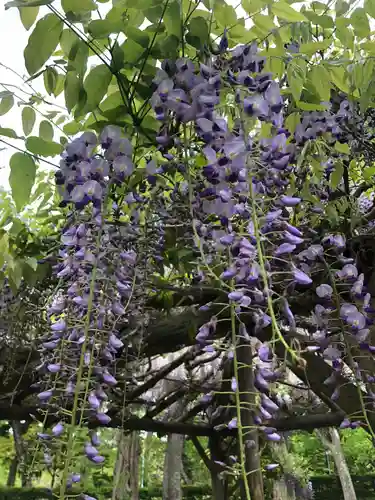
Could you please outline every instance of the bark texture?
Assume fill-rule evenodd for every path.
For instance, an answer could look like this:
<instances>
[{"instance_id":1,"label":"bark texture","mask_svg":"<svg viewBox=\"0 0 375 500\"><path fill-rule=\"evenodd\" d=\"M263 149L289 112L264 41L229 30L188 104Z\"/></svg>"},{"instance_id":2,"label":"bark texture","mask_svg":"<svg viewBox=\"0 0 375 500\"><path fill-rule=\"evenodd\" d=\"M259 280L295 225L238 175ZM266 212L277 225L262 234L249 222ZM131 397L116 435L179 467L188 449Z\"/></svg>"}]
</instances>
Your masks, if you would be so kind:
<instances>
[{"instance_id":1,"label":"bark texture","mask_svg":"<svg viewBox=\"0 0 375 500\"><path fill-rule=\"evenodd\" d=\"M16 455L11 461L8 473L7 483L7 487L14 487L15 485L16 478L18 469L18 459Z\"/></svg>"},{"instance_id":2,"label":"bark texture","mask_svg":"<svg viewBox=\"0 0 375 500\"><path fill-rule=\"evenodd\" d=\"M125 498L131 500L139 500L139 466L140 444L138 432L133 431L129 434L125 434L122 430L119 429L117 439L117 456L114 473L114 486L112 496L112 500L122 500Z\"/></svg>"},{"instance_id":3,"label":"bark texture","mask_svg":"<svg viewBox=\"0 0 375 500\"><path fill-rule=\"evenodd\" d=\"M246 469L251 497L251 500L264 500L264 492L262 471L260 459L258 430L254 429L253 410L256 404L255 399L255 394L254 379L252 365L252 351L250 345L243 344L237 348L237 357L239 365L238 382L242 409L241 414L241 420L242 426L246 431L246 442L252 442L252 446L245 446L245 453ZM247 500L242 484L241 491L241 498Z\"/></svg>"},{"instance_id":4,"label":"bark texture","mask_svg":"<svg viewBox=\"0 0 375 500\"><path fill-rule=\"evenodd\" d=\"M27 450L24 441L23 437L23 433L26 432L29 425L23 426L19 421L13 420L10 422L12 427L14 444L18 466L19 471L21 474L21 481L22 487L32 487L32 480L27 470Z\"/></svg>"},{"instance_id":5,"label":"bark texture","mask_svg":"<svg viewBox=\"0 0 375 500\"><path fill-rule=\"evenodd\" d=\"M181 500L182 498L181 482L182 462L182 455L184 443L184 436L176 434L169 434L165 454L163 484L163 500Z\"/></svg>"},{"instance_id":6,"label":"bark texture","mask_svg":"<svg viewBox=\"0 0 375 500\"><path fill-rule=\"evenodd\" d=\"M177 434L168 434L167 443L165 454L163 480L163 500L181 500L182 496L181 481L183 465L183 449L185 436ZM164 387L165 395L178 389L178 380L182 380L184 376L183 369L179 366L172 374L171 379L164 382ZM166 412L165 418L171 419L175 419L179 417L183 414L185 407L185 401L181 398L171 405ZM170 362L172 362L175 356L173 353L168 356Z\"/></svg>"},{"instance_id":7,"label":"bark texture","mask_svg":"<svg viewBox=\"0 0 375 500\"><path fill-rule=\"evenodd\" d=\"M343 493L344 500L357 500L356 493L353 484L348 466L342 448L339 433L336 428L330 428L328 431L318 430L317 433L325 447L330 451L335 464L336 471L339 477Z\"/></svg>"}]
</instances>

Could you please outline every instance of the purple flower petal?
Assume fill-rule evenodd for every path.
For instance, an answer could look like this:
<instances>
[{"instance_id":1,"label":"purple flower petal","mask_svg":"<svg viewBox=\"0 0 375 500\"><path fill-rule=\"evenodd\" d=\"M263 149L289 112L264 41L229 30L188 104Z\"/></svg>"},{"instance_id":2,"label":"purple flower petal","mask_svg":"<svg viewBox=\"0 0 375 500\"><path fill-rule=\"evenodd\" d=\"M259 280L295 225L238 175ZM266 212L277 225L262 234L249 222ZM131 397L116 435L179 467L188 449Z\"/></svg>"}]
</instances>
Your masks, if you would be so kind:
<instances>
[{"instance_id":1,"label":"purple flower petal","mask_svg":"<svg viewBox=\"0 0 375 500\"><path fill-rule=\"evenodd\" d=\"M255 386L261 391L266 391L269 389L269 385L268 383L260 373L258 371L255 377Z\"/></svg>"},{"instance_id":2,"label":"purple flower petal","mask_svg":"<svg viewBox=\"0 0 375 500\"><path fill-rule=\"evenodd\" d=\"M48 401L53 395L53 391L49 390L42 392L38 394L38 398L42 401Z\"/></svg>"},{"instance_id":3,"label":"purple flower petal","mask_svg":"<svg viewBox=\"0 0 375 500\"><path fill-rule=\"evenodd\" d=\"M263 344L259 347L258 351L258 355L260 360L264 362L268 362L272 361L272 352L268 344Z\"/></svg>"},{"instance_id":4,"label":"purple flower petal","mask_svg":"<svg viewBox=\"0 0 375 500\"><path fill-rule=\"evenodd\" d=\"M269 471L273 470L279 467L279 464L275 463L273 464L269 464L265 466L265 469Z\"/></svg>"},{"instance_id":5,"label":"purple flower petal","mask_svg":"<svg viewBox=\"0 0 375 500\"><path fill-rule=\"evenodd\" d=\"M281 440L281 436L280 435L276 433L271 433L273 434L266 434L266 439L271 440L269 441L277 442Z\"/></svg>"},{"instance_id":6,"label":"purple flower petal","mask_svg":"<svg viewBox=\"0 0 375 500\"><path fill-rule=\"evenodd\" d=\"M106 425L111 421L111 419L107 414L103 413L97 413L96 416L97 419L101 424Z\"/></svg>"},{"instance_id":7,"label":"purple flower petal","mask_svg":"<svg viewBox=\"0 0 375 500\"><path fill-rule=\"evenodd\" d=\"M228 428L230 429L234 429L237 428L237 418L232 418L228 424Z\"/></svg>"},{"instance_id":8,"label":"purple flower petal","mask_svg":"<svg viewBox=\"0 0 375 500\"><path fill-rule=\"evenodd\" d=\"M98 450L93 446L89 444L86 444L85 447L85 454L90 458L99 454Z\"/></svg>"},{"instance_id":9,"label":"purple flower petal","mask_svg":"<svg viewBox=\"0 0 375 500\"><path fill-rule=\"evenodd\" d=\"M333 347L329 347L323 351L323 356L328 359L331 360L341 359L341 354L339 350L337 348Z\"/></svg>"},{"instance_id":10,"label":"purple flower petal","mask_svg":"<svg viewBox=\"0 0 375 500\"><path fill-rule=\"evenodd\" d=\"M275 256L279 256L279 255L292 253L296 248L296 245L288 243L283 243L277 247L274 253Z\"/></svg>"},{"instance_id":11,"label":"purple flower petal","mask_svg":"<svg viewBox=\"0 0 375 500\"><path fill-rule=\"evenodd\" d=\"M304 285L308 285L312 283L312 279L306 274L300 270L299 269L295 269L293 273L294 280L299 284Z\"/></svg>"},{"instance_id":12,"label":"purple flower petal","mask_svg":"<svg viewBox=\"0 0 375 500\"><path fill-rule=\"evenodd\" d=\"M60 371L61 367L61 364L48 364L47 367L48 371L52 373L56 373Z\"/></svg>"},{"instance_id":13,"label":"purple flower petal","mask_svg":"<svg viewBox=\"0 0 375 500\"><path fill-rule=\"evenodd\" d=\"M345 418L342 422L339 427L342 429L349 428L351 424L349 419Z\"/></svg>"},{"instance_id":14,"label":"purple flower petal","mask_svg":"<svg viewBox=\"0 0 375 500\"><path fill-rule=\"evenodd\" d=\"M288 223L285 223L285 227L288 232L298 237L302 237L303 235L303 233L297 228Z\"/></svg>"},{"instance_id":15,"label":"purple flower petal","mask_svg":"<svg viewBox=\"0 0 375 500\"><path fill-rule=\"evenodd\" d=\"M52 350L56 348L57 348L58 344L59 346L60 339L55 340L49 341L43 343L42 346L46 349Z\"/></svg>"},{"instance_id":16,"label":"purple flower petal","mask_svg":"<svg viewBox=\"0 0 375 500\"><path fill-rule=\"evenodd\" d=\"M104 382L108 385L113 386L117 385L118 382L117 381L110 373L106 372L105 372L102 377Z\"/></svg>"},{"instance_id":17,"label":"purple flower petal","mask_svg":"<svg viewBox=\"0 0 375 500\"><path fill-rule=\"evenodd\" d=\"M109 343L113 348L118 349L122 348L124 344L123 343L118 337L113 334L111 334L109 338Z\"/></svg>"},{"instance_id":18,"label":"purple flower petal","mask_svg":"<svg viewBox=\"0 0 375 500\"><path fill-rule=\"evenodd\" d=\"M280 201L283 205L289 207L293 207L297 205L301 202L301 198L288 196L283 195L282 197L281 195Z\"/></svg>"},{"instance_id":19,"label":"purple flower petal","mask_svg":"<svg viewBox=\"0 0 375 500\"><path fill-rule=\"evenodd\" d=\"M238 302L242 299L244 295L243 292L239 291L233 291L228 294L228 298L232 301L234 302Z\"/></svg>"},{"instance_id":20,"label":"purple flower petal","mask_svg":"<svg viewBox=\"0 0 375 500\"><path fill-rule=\"evenodd\" d=\"M100 402L99 400L94 393L91 393L88 398L88 402L89 402L91 408L94 409L98 409L100 406Z\"/></svg>"},{"instance_id":21,"label":"purple flower petal","mask_svg":"<svg viewBox=\"0 0 375 500\"><path fill-rule=\"evenodd\" d=\"M326 284L322 284L316 288L316 294L321 298L331 298L333 292L333 288L330 285Z\"/></svg>"},{"instance_id":22,"label":"purple flower petal","mask_svg":"<svg viewBox=\"0 0 375 500\"><path fill-rule=\"evenodd\" d=\"M271 412L275 412L279 410L279 408L269 397L264 394L262 394L262 406L267 410Z\"/></svg>"},{"instance_id":23,"label":"purple flower petal","mask_svg":"<svg viewBox=\"0 0 375 500\"><path fill-rule=\"evenodd\" d=\"M52 434L57 437L61 435L64 431L64 428L62 424L61 423L57 423L52 429Z\"/></svg>"},{"instance_id":24,"label":"purple flower petal","mask_svg":"<svg viewBox=\"0 0 375 500\"><path fill-rule=\"evenodd\" d=\"M51 330L55 332L60 332L65 331L67 326L65 320L61 319L55 323L51 325Z\"/></svg>"},{"instance_id":25,"label":"purple flower petal","mask_svg":"<svg viewBox=\"0 0 375 500\"><path fill-rule=\"evenodd\" d=\"M237 272L236 270L228 269L227 268L220 276L220 278L223 280L229 280L236 276Z\"/></svg>"}]
</instances>

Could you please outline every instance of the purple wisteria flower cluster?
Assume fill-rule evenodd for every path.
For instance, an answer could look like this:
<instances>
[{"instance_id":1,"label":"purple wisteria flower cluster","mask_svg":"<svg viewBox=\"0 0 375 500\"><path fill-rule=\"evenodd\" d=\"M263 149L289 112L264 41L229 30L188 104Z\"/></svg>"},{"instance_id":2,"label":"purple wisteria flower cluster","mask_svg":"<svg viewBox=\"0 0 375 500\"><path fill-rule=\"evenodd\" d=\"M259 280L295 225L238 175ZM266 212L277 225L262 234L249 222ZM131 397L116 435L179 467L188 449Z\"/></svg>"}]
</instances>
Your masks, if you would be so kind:
<instances>
[{"instance_id":1,"label":"purple wisteria flower cluster","mask_svg":"<svg viewBox=\"0 0 375 500\"><path fill-rule=\"evenodd\" d=\"M123 136L119 127L107 126L98 139L94 133L85 133L66 146L56 177L56 183L60 191L64 205L71 208L67 223L62 233L59 263L53 268L61 284L48 309L50 333L41 345L43 362L40 368L46 375L47 382L38 397L43 406L69 409L79 422L95 421L101 425L108 425L111 419L107 412L109 393L118 382L115 372L115 360L123 346L119 331L127 321L127 313L134 290L137 274L137 255L133 243L137 238L137 225L130 221L138 220L142 200L131 192L125 193L122 208L126 208L130 222L122 226L122 235L119 239L117 226L111 223L110 190L126 181L134 170L131 142ZM53 427L50 433L41 433L39 437L45 446L45 459L47 464L51 463L50 451L52 438L64 438L69 431L63 420ZM95 464L100 464L105 460L99 449L100 442L97 433L91 432L83 450L85 456ZM74 472L69 476L68 487L80 481L80 473Z\"/></svg>"},{"instance_id":2,"label":"purple wisteria flower cluster","mask_svg":"<svg viewBox=\"0 0 375 500\"><path fill-rule=\"evenodd\" d=\"M314 208L298 194L294 180L298 175L297 157L306 143L324 135L337 141L343 138L343 127L352 116L351 104L343 99L337 111L331 112L331 104L327 102L327 111L304 113L293 135L284 126L283 112L285 103L278 83L270 74L263 71L265 59L258 54L255 44L238 47L227 54L223 70L214 62L196 65L185 57L173 63L165 61L155 80L157 88L151 101L161 126L158 141L160 149L167 158L181 158L190 174L185 177L191 185L191 204L196 234L196 244L205 255L202 267L210 268L203 279L210 279L213 269L222 268L219 278L228 291L228 302L233 305L240 325L242 312L251 313L254 325L251 335L262 339L264 328L272 329L272 343L261 342L258 352L258 363L254 364L256 386L260 395L255 420L270 441L278 441L281 436L263 425L279 411L280 406L272 393L272 383L282 376L282 362L274 353L275 342L282 341L282 332L295 332L299 325L290 299L309 290L316 304L313 320L317 329L313 337L306 337L305 349L325 358L338 374L342 373L347 345L330 338L329 331L339 323L343 325L345 333L356 339L360 347L372 351L373 347L365 343L372 318L367 312L370 299L363 279L352 259L345 256L346 240L342 234L330 234L321 238L308 227L304 211ZM218 318L214 317L199 329L196 341L203 347L212 344ZM201 171L196 168L191 142L194 131L200 143L206 162ZM270 136L258 138L256 126L258 122L270 124ZM223 103L229 92L233 92L235 104L230 118ZM333 400L339 396L339 388L336 384L333 388ZM237 427L237 417L233 417L228 426ZM239 388L235 377L231 385L234 392ZM334 270L327 277L327 267Z\"/></svg>"}]
</instances>

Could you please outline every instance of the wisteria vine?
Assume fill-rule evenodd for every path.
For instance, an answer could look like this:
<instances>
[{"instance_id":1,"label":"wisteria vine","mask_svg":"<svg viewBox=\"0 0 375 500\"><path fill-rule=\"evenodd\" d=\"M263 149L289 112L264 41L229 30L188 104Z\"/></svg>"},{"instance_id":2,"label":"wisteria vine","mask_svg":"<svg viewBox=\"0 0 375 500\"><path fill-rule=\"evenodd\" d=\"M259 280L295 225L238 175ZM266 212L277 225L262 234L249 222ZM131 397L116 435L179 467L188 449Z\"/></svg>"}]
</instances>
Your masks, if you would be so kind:
<instances>
[{"instance_id":1,"label":"wisteria vine","mask_svg":"<svg viewBox=\"0 0 375 500\"><path fill-rule=\"evenodd\" d=\"M154 222L152 257L146 259L153 272L163 266L165 229L178 203L184 203L184 217L189 218L185 234L194 242L196 254L194 280L202 285L217 281L227 295L227 304L198 330L196 340L201 349L212 351L220 346L214 337L219 322L230 317L226 345L228 359L233 360L233 377L230 382L234 398L227 422L228 429L237 429L239 441L238 470L245 486L246 498L250 499L245 452L252 429L259 431L265 440L279 442L282 436L267 424L286 403L275 384L285 376L286 362L280 354L280 346L293 363L303 364L303 353L309 352L324 358L335 369L327 384L332 386L331 400L335 401L340 395L339 377L347 366L354 372L364 414L345 419L341 427L365 426L375 436L367 418L368 404L374 405L374 394L371 389L375 374L363 372L351 351L350 339L358 349L373 353L375 349L369 340L369 327L373 322L373 310L364 277L347 251L346 239L343 233L321 234L311 228L309 213L319 220L329 202L330 180L337 158L322 153L320 160L324 179L317 184L312 167L304 160L307 150L322 152L321 145L345 140L346 127L354 117L353 105L345 97L339 102L322 103L327 111L305 112L292 132L286 128L284 114L290 99L270 73L264 72L265 60L255 44L239 46L230 51L224 35L219 52L203 65L184 58L163 62L155 80L155 90L151 103L161 125L156 140L159 147L141 167L137 164L132 143L116 126L106 126L99 138L88 131L66 146L56 179L63 206L67 208L67 221L62 233L59 260L53 271L61 283L48 310L50 333L41 344L43 384L38 395L41 406L62 419L49 430L39 434L46 464L51 466L53 453L64 453L64 467L60 490L61 500L81 479L75 449L75 429L89 422L104 426L110 424L108 392L117 385L116 360L124 344L120 337L121 328L134 316L142 322L139 312L146 297L144 256L140 251L142 219L150 200L150 193L164 175L173 172L177 180L173 189L164 188L158 221ZM244 411L238 371L251 368L254 376L255 406L246 409L253 416L250 429L242 424ZM313 332L305 336L298 312L298 296L308 293L315 305L311 321ZM95 465L104 461L97 432L89 431L81 452ZM238 348L253 340L253 358L245 368L238 360ZM129 181L140 168L144 169L143 191L130 187ZM302 193L307 181L314 196L307 199ZM361 197L360 209L365 213L371 206ZM93 500L88 494L82 494L83 500Z\"/></svg>"}]
</instances>

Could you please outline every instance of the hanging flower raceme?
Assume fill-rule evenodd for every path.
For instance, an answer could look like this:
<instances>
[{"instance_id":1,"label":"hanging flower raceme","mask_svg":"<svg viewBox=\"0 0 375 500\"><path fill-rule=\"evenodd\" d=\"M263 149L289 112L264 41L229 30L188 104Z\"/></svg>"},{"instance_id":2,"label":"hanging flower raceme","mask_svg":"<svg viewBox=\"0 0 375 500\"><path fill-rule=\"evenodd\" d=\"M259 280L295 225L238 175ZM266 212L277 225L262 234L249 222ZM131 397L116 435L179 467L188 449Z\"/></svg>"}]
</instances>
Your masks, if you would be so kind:
<instances>
[{"instance_id":1,"label":"hanging flower raceme","mask_svg":"<svg viewBox=\"0 0 375 500\"><path fill-rule=\"evenodd\" d=\"M86 133L66 146L56 180L64 204L73 210L61 236L60 262L55 266L56 276L62 280L61 288L53 299L48 311L50 322L50 335L42 342L43 365L41 369L49 374L46 388L37 396L44 405L53 404L72 411L72 419L77 417L78 403L82 421L95 420L102 425L108 425L111 419L107 412L107 403L111 389L118 384L114 363L124 344L120 337L120 327L126 323L127 309L131 308L131 298L135 296L137 254L134 246L138 236L136 223L129 222L120 235L116 226L107 221L110 214L109 194L112 188L125 182L133 171L132 146L117 127L109 126L102 133L99 139L92 133ZM97 447L100 442L91 436L91 441L84 446L84 453L91 462L99 464L105 460ZM138 220L143 200L135 199L130 191L124 199L132 220ZM51 436L59 438L72 431L61 422L52 427ZM68 486L80 481L80 475L73 473L68 482Z\"/></svg>"},{"instance_id":2,"label":"hanging flower raceme","mask_svg":"<svg viewBox=\"0 0 375 500\"><path fill-rule=\"evenodd\" d=\"M313 206L300 195L307 175L296 163L304 147L319 137L341 140L346 125L354 112L348 101L342 100L338 108L327 102L326 111L304 112L293 134L284 127L284 99L278 83L270 74L263 71L265 59L258 55L256 44L239 46L224 57L226 42L224 37L219 56L208 63L197 65L187 59L180 59L174 64L165 61L154 83L158 86L151 101L157 117L161 122L159 141L160 149L166 158L179 158L184 164L183 172L190 185L189 196L196 245L205 256L201 265L211 267L202 281L212 278L212 269L219 268L218 278L223 282L229 302L239 319L244 312L253 320L253 336L260 335L271 325L274 334L272 344L262 344L258 351L259 363L254 365L255 386L260 394L255 422L260 426L276 415L280 407L275 403L272 384L283 375L277 368L282 362L275 354L275 343L279 341L283 331L295 331L299 325L291 297L313 288L312 292L317 303L312 320L316 330L306 350L329 361L338 374L342 369L342 350L329 339L328 332L340 320L357 340L367 338L366 326L371 319L367 313L356 308L344 315L337 313L337 288L350 299L362 301L366 292L365 280L352 261L345 257L346 241L342 234L329 234L320 238L310 230L309 219L303 212L321 213L328 198L327 192L316 191L321 203ZM223 88L226 92L232 89L236 106L232 119L228 120L220 105ZM269 123L269 137L249 136L247 125L249 120ZM200 328L196 338L199 345L206 349L216 330L208 323ZM194 160L196 152L191 144L193 130L200 142L205 164L199 171ZM330 157L324 166L326 178L325 191L336 161ZM268 440L279 441L281 436L262 427ZM238 382L235 376L230 383L232 392L239 391ZM333 276L327 279L326 264L334 266ZM231 418L229 428L238 427L238 416ZM336 386L332 397L340 396Z\"/></svg>"}]
</instances>

